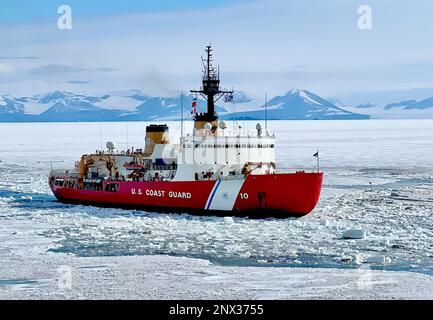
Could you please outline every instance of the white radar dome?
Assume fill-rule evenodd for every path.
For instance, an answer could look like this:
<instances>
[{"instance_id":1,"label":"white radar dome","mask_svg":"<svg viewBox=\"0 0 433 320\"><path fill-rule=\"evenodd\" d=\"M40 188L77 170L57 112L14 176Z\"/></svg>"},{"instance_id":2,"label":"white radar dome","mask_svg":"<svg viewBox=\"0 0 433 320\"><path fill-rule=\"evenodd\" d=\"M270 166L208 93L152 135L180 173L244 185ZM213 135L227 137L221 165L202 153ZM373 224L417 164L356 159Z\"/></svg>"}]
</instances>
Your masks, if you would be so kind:
<instances>
[{"instance_id":1,"label":"white radar dome","mask_svg":"<svg viewBox=\"0 0 433 320\"><path fill-rule=\"evenodd\" d=\"M211 130L212 128L212 124L211 123L207 123L204 125L204 129L207 130Z\"/></svg>"},{"instance_id":2,"label":"white radar dome","mask_svg":"<svg viewBox=\"0 0 433 320\"><path fill-rule=\"evenodd\" d=\"M227 127L227 122L223 120L219 122L219 125L220 129L226 129Z\"/></svg>"},{"instance_id":3,"label":"white radar dome","mask_svg":"<svg viewBox=\"0 0 433 320\"><path fill-rule=\"evenodd\" d=\"M109 140L106 144L107 149L112 150L114 150L116 148L114 142L110 141Z\"/></svg>"}]
</instances>

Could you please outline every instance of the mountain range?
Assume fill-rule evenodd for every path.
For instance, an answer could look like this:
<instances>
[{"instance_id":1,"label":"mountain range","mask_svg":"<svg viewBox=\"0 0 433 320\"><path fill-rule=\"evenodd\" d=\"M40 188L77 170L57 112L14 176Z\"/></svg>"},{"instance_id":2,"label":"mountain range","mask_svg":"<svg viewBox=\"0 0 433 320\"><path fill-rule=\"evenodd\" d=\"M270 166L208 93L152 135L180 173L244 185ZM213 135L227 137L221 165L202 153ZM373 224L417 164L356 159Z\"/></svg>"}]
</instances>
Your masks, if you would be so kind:
<instances>
[{"instance_id":1,"label":"mountain range","mask_svg":"<svg viewBox=\"0 0 433 320\"><path fill-rule=\"evenodd\" d=\"M179 120L181 116L181 96L167 97L152 96L135 89L122 91L117 91L97 96L84 93L74 93L66 91L55 91L27 97L13 97L9 95L0 95L0 122L42 122L71 121L132 121ZM307 90L293 89L282 95L274 97L265 104L258 102L243 92L235 92L232 102L226 103L223 98L217 102L216 110L223 119L253 120L265 119L265 114L269 120L284 120L288 119L305 120L349 119L433 117L433 97L421 100L409 100L387 104L382 106L372 103L366 103L356 106L345 106L341 101L331 98L327 99ZM182 100L185 119L189 119L191 115L191 106L194 96L184 94ZM205 111L206 103L202 98L197 97L197 112Z\"/></svg>"},{"instance_id":2,"label":"mountain range","mask_svg":"<svg viewBox=\"0 0 433 320\"><path fill-rule=\"evenodd\" d=\"M371 103L366 103L358 105L354 107L345 107L349 111L368 115L372 118L383 119L414 119L433 118L433 97L419 100L413 99L390 103L382 105Z\"/></svg>"},{"instance_id":3,"label":"mountain range","mask_svg":"<svg viewBox=\"0 0 433 320\"><path fill-rule=\"evenodd\" d=\"M254 110L250 110L243 112L239 112L235 114L236 118L240 120L250 120L263 119L266 115L269 120L295 119L296 120L317 120L340 119L369 119L368 115L357 114L357 113L348 111L317 95L307 90L294 89L289 91L285 95L273 97L265 106L263 105L258 109ZM229 118L233 118L233 114L228 114L223 116Z\"/></svg>"},{"instance_id":4,"label":"mountain range","mask_svg":"<svg viewBox=\"0 0 433 320\"><path fill-rule=\"evenodd\" d=\"M30 121L34 122L39 121L44 122L69 121L144 121L160 119L163 120L176 120L180 118L181 102L180 96L174 97L155 97L144 94L138 90L129 90L127 91L119 91L99 96L95 96L83 94L76 94L65 91L55 91L44 94L40 94L30 97L23 97L15 98L8 95L0 96L0 122L25 122ZM189 112L193 97L190 95L183 95L184 113ZM220 113L228 113L224 108L217 106L216 111ZM206 106L205 101L202 99L197 99L198 106Z\"/></svg>"}]
</instances>

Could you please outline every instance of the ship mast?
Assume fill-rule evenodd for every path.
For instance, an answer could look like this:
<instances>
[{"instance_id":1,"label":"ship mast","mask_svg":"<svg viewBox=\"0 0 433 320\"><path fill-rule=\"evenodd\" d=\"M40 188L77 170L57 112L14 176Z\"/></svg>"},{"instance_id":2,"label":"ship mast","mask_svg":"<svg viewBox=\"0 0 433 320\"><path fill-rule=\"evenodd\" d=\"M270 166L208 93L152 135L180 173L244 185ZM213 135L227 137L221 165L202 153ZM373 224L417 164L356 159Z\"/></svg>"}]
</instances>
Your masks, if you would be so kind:
<instances>
[{"instance_id":1,"label":"ship mast","mask_svg":"<svg viewBox=\"0 0 433 320\"><path fill-rule=\"evenodd\" d=\"M215 69L213 65L213 59L212 48L209 44L205 49L206 55L205 60L202 56L203 67L203 71L202 86L200 90L192 90L189 92L196 94L200 94L207 102L207 109L205 113L198 113L194 115L194 121L199 122L207 122L211 123L217 120L218 116L215 110L215 104L223 95L228 94L233 94L233 91L225 91L220 89L219 66Z\"/></svg>"}]
</instances>

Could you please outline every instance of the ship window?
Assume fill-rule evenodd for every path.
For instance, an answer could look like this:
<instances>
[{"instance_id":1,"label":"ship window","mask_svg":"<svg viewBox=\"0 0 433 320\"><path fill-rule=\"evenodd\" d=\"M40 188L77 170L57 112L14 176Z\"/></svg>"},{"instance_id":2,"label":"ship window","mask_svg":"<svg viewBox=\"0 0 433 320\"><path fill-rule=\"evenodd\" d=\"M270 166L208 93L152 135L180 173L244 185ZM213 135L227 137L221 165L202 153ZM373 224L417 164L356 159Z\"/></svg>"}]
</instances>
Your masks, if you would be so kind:
<instances>
[{"instance_id":1,"label":"ship window","mask_svg":"<svg viewBox=\"0 0 433 320\"><path fill-rule=\"evenodd\" d=\"M229 145L227 144L226 143L225 148L229 148Z\"/></svg>"},{"instance_id":2,"label":"ship window","mask_svg":"<svg viewBox=\"0 0 433 320\"><path fill-rule=\"evenodd\" d=\"M107 184L105 187L105 191L110 192L117 192L118 190L118 184Z\"/></svg>"},{"instance_id":3,"label":"ship window","mask_svg":"<svg viewBox=\"0 0 433 320\"><path fill-rule=\"evenodd\" d=\"M68 180L65 182L65 186L68 188L74 188L75 184L75 181L73 180Z\"/></svg>"},{"instance_id":4,"label":"ship window","mask_svg":"<svg viewBox=\"0 0 433 320\"><path fill-rule=\"evenodd\" d=\"M274 144L271 144L271 148L274 148Z\"/></svg>"}]
</instances>

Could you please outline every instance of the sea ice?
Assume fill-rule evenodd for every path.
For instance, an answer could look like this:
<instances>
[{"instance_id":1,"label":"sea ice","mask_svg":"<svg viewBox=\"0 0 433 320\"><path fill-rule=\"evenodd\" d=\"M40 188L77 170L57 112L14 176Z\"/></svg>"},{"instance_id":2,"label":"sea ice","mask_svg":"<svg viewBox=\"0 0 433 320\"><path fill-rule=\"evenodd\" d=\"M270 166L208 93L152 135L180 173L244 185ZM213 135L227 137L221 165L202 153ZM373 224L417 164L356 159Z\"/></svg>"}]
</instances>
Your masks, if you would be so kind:
<instances>
[{"instance_id":1,"label":"sea ice","mask_svg":"<svg viewBox=\"0 0 433 320\"><path fill-rule=\"evenodd\" d=\"M321 218L320 220L320 224L325 227L327 227L329 225L329 221L325 218Z\"/></svg>"},{"instance_id":2,"label":"sea ice","mask_svg":"<svg viewBox=\"0 0 433 320\"><path fill-rule=\"evenodd\" d=\"M384 256L371 256L366 258L366 263L375 264L384 264L386 261L386 257Z\"/></svg>"},{"instance_id":3,"label":"sea ice","mask_svg":"<svg viewBox=\"0 0 433 320\"><path fill-rule=\"evenodd\" d=\"M28 297L33 298L119 298L222 297L230 291L234 297L247 297L252 282L259 297L318 297L403 298L432 297L432 279L420 273L433 275L431 260L433 253L432 239L433 189L432 173L433 143L432 120L402 121L269 121L269 126L276 133L278 146L276 153L279 171L314 170L317 163L311 152L320 147L321 167L325 173L321 197L315 210L308 216L298 219L266 219L262 220L170 215L139 211L64 205L56 202L48 187L47 178L53 160L53 168L71 167L80 155L100 148L101 130L104 140L124 141L125 123L0 124L0 279L36 279L37 283L25 284L23 290L8 286L0 288L0 296L8 298ZM68 294L49 289L45 281L54 281L57 266L69 263L76 266L113 264L109 271L82 269L76 274L77 290ZM357 277L348 272L358 269L372 254L385 257L385 263L373 265L375 269L415 271L410 273L373 271L377 283L369 293L350 290L346 286ZM143 128L147 123L128 123L129 143L140 148L143 144ZM341 241L342 232L355 226L368 231L368 237L351 241ZM170 123L171 141L176 141L180 131L180 123ZM212 272L229 284L211 283L211 278L201 276ZM327 277L332 290L326 291L320 281ZM204 283L197 293L190 283ZM256 122L246 121L243 127L255 128ZM282 289L281 294L268 288L272 285ZM194 268L184 257L194 258ZM168 284L175 286L169 291L161 287ZM153 285L155 290L148 292L142 289ZM168 282L159 283L161 274ZM268 265L259 264L256 260L264 260ZM303 267L293 269L286 265ZM279 262L269 265L268 260Z\"/></svg>"},{"instance_id":4,"label":"sea ice","mask_svg":"<svg viewBox=\"0 0 433 320\"><path fill-rule=\"evenodd\" d=\"M224 222L227 224L233 224L234 222L234 221L233 217L224 217Z\"/></svg>"},{"instance_id":5,"label":"sea ice","mask_svg":"<svg viewBox=\"0 0 433 320\"><path fill-rule=\"evenodd\" d=\"M344 231L342 237L345 239L362 239L365 237L366 233L363 229L359 228L352 228Z\"/></svg>"}]
</instances>

